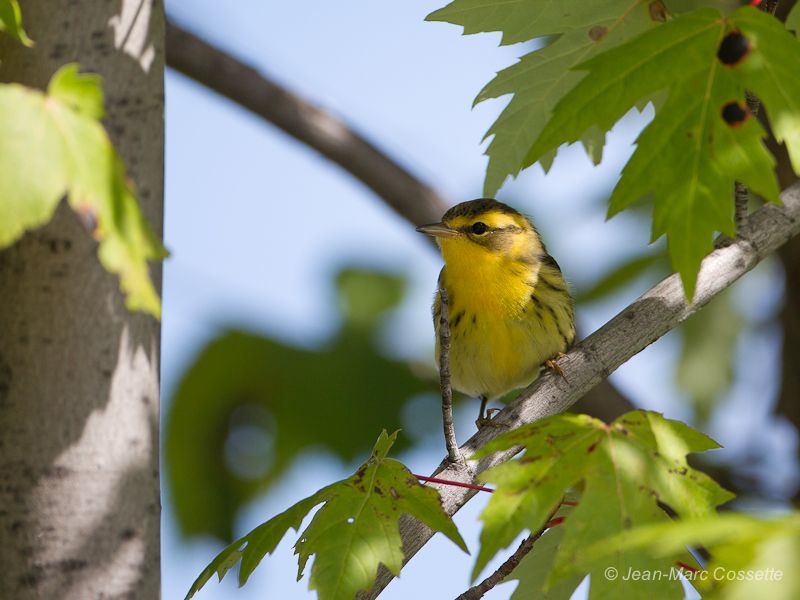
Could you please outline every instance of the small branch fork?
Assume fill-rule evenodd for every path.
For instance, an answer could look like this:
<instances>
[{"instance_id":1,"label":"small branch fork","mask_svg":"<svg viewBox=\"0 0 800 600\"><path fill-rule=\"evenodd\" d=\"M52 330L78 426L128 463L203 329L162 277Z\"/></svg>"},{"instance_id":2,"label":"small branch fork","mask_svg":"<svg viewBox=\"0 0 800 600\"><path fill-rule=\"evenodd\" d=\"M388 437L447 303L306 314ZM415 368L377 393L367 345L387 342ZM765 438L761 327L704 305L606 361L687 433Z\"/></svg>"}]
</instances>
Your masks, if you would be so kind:
<instances>
[{"instance_id":1,"label":"small branch fork","mask_svg":"<svg viewBox=\"0 0 800 600\"><path fill-rule=\"evenodd\" d=\"M449 298L445 286L440 284L439 290L440 302L439 335L439 358L440 384L442 399L443 427L448 459L451 463L461 461L461 457L454 429L452 406L452 393L449 362L449 357L451 336L448 313Z\"/></svg>"},{"instance_id":2,"label":"small branch fork","mask_svg":"<svg viewBox=\"0 0 800 600\"><path fill-rule=\"evenodd\" d=\"M544 534L547 529L557 526L564 522L565 517L552 518L536 533L532 534L523 540L515 552L490 575L478 584L472 587L457 597L456 600L478 600L484 596L487 592L507 578L523 559L532 549L535 542Z\"/></svg>"}]
</instances>

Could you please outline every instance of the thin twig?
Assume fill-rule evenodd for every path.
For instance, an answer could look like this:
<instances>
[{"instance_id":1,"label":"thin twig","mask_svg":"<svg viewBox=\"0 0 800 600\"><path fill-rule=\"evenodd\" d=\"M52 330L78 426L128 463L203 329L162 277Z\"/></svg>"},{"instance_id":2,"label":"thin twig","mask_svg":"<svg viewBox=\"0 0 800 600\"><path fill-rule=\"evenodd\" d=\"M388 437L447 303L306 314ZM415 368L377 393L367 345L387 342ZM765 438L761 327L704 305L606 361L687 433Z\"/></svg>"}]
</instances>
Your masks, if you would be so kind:
<instances>
[{"instance_id":1,"label":"thin twig","mask_svg":"<svg viewBox=\"0 0 800 600\"><path fill-rule=\"evenodd\" d=\"M222 51L168 20L166 26L166 61L168 66L229 99L271 123L315 150L344 169L372 190L397 212L415 224L432 222L439 219L446 209L448 204L429 186L419 180L346 122L302 98L271 80L260 71Z\"/></svg>"},{"instance_id":2,"label":"thin twig","mask_svg":"<svg viewBox=\"0 0 800 600\"><path fill-rule=\"evenodd\" d=\"M439 292L440 306L439 329L439 358L440 384L442 400L443 428L449 462L456 462L461 460L453 423L451 378L449 364L449 358L451 337L448 313L449 298L444 285L440 285Z\"/></svg>"},{"instance_id":3,"label":"thin twig","mask_svg":"<svg viewBox=\"0 0 800 600\"><path fill-rule=\"evenodd\" d=\"M749 203L749 191L747 187L744 183L738 181L735 183L734 198L734 218L736 238L747 238Z\"/></svg>"},{"instance_id":4,"label":"thin twig","mask_svg":"<svg viewBox=\"0 0 800 600\"><path fill-rule=\"evenodd\" d=\"M519 564L524 557L531 551L535 543L545 532L548 529L563 523L564 517L550 518L545 525L536 533L529 536L522 541L516 551L491 574L478 584L472 587L457 597L456 600L479 600L489 591L508 577Z\"/></svg>"},{"instance_id":5,"label":"thin twig","mask_svg":"<svg viewBox=\"0 0 800 600\"><path fill-rule=\"evenodd\" d=\"M734 195L735 205L735 211L734 215L736 236L738 238L746 238L748 234L749 191L745 184L737 181L735 184L735 191ZM760 102L758 98L749 92L746 92L746 102L752 118L756 118L760 108ZM762 3L761 10L765 9L767 3Z\"/></svg>"},{"instance_id":6,"label":"thin twig","mask_svg":"<svg viewBox=\"0 0 800 600\"><path fill-rule=\"evenodd\" d=\"M734 217L736 236L738 238L745 238L749 235L748 226L749 198L749 192L747 187L743 182L735 182L734 205L735 210ZM752 118L757 118L760 107L760 100L750 92L746 92L746 102ZM777 0L769 0L754 5L760 10L774 15L778 2Z\"/></svg>"},{"instance_id":7,"label":"thin twig","mask_svg":"<svg viewBox=\"0 0 800 600\"><path fill-rule=\"evenodd\" d=\"M787 189L780 195L784 206L764 205L750 217L751 232L748 240L740 239L726 247L715 250L703 260L698 277L693 303L688 304L678 274L673 274L644 294L598 330L571 349L560 364L569 377L569 383L553 373L545 373L515 399L493 419L499 426L482 428L460 448L461 454L468 457L506 431L567 410L590 389L606 378L622 364L692 315L742 276L800 232L800 181ZM455 465L445 460L432 475L473 484L478 473L509 460L517 453L518 449L509 449L463 465ZM406 561L413 557L432 536L432 531L414 519L401 519L401 534ZM438 486L443 506L448 514L453 515L478 492L473 490L447 486ZM376 598L393 577L388 570L381 568L377 580L369 592L360 594L358 598Z\"/></svg>"}]
</instances>

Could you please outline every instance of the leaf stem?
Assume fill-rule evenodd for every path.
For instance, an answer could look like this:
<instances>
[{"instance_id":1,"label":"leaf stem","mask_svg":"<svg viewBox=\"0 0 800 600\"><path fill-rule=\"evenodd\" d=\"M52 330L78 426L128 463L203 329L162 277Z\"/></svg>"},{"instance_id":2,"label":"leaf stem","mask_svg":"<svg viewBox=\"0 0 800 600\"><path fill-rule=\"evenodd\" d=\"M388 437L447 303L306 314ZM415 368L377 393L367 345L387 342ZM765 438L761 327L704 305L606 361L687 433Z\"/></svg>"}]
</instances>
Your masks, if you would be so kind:
<instances>
[{"instance_id":1,"label":"leaf stem","mask_svg":"<svg viewBox=\"0 0 800 600\"><path fill-rule=\"evenodd\" d=\"M460 482L415 474L413 476L422 481L441 484L448 485L492 493L495 490L485 487L474 484Z\"/></svg>"},{"instance_id":2,"label":"leaf stem","mask_svg":"<svg viewBox=\"0 0 800 600\"><path fill-rule=\"evenodd\" d=\"M439 293L440 299L439 340L440 385L442 398L443 428L449 462L460 462L460 454L453 423L451 378L449 364L450 342L451 338L448 311L449 298L445 287L440 283Z\"/></svg>"},{"instance_id":3,"label":"leaf stem","mask_svg":"<svg viewBox=\"0 0 800 600\"><path fill-rule=\"evenodd\" d=\"M749 234L748 227L749 192L747 187L744 183L736 181L734 194L735 206L734 218L736 237L742 239L747 239ZM749 92L746 92L746 101L752 118L757 118L760 105L759 99ZM768 7L765 5L760 8L763 10Z\"/></svg>"}]
</instances>

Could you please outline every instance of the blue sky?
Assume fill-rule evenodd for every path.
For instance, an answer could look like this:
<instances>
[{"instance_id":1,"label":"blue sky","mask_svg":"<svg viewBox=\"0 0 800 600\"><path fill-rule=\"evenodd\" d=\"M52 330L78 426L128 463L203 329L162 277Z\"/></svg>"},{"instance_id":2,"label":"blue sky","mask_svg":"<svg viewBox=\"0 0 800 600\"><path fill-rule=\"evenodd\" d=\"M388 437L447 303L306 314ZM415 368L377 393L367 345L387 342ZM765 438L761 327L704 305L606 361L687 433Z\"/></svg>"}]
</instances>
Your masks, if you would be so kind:
<instances>
[{"instance_id":1,"label":"blue sky","mask_svg":"<svg viewBox=\"0 0 800 600\"><path fill-rule=\"evenodd\" d=\"M167 143L166 242L172 253L165 266L162 375L165 403L178 377L200 347L225 324L239 325L301 345L319 344L338 327L329 274L338 264L353 263L393 268L410 276L411 292L385 333L386 350L401 357L431 357L430 298L441 260L411 227L350 176L259 119L174 72L167 75ZM499 35L461 36L457 26L424 22L425 15L442 5L441 1L396 2L352 1L334 3L304 0L291 2L185 0L167 2L167 12L181 25L258 67L273 78L351 123L454 203L480 196L486 161L481 138L506 101L491 101L471 109L473 97L492 76L527 50L524 46L498 47ZM649 116L631 115L610 136L604 163L595 169L577 147L562 152L547 177L536 166L498 194L533 216L569 279L589 282L617 261L647 245L649 231L628 214L604 223L605 207L598 201L614 182L639 129ZM381 597L398 599L421 593L430 598L452 597L465 590L472 561L447 540L436 537ZM614 380L644 405L680 419L688 416L670 379L678 345L670 336L624 365ZM239 520L242 533L324 485L349 474L354 467L324 456L308 455L266 499L254 503ZM296 564L288 538L242 590L211 582L199 599L311 598L306 581L295 583ZM212 541L181 542L165 496L163 558L164 598L179 598L220 547ZM620 296L579 314L581 328L588 333L648 287L640 281ZM399 458L418 472L428 472L437 465L444 451L436 442ZM730 400L745 411L753 391L770 384L775 372L751 373ZM458 514L457 522L474 555L477 548L479 499ZM761 269L736 293L752 308L750 289L762 289L775 279L774 270ZM751 418L726 420L719 427L724 431L761 425L766 408L760 405ZM755 332L750 342L774 354L774 333ZM773 310L780 290L761 295L756 311ZM784 452L791 436L776 429L773 452ZM468 414L458 415L461 432L469 432L473 406ZM507 585L486 598L506 598L510 593ZM303 236L286 225L303 223ZM434 576L443 565L453 576Z\"/></svg>"}]
</instances>

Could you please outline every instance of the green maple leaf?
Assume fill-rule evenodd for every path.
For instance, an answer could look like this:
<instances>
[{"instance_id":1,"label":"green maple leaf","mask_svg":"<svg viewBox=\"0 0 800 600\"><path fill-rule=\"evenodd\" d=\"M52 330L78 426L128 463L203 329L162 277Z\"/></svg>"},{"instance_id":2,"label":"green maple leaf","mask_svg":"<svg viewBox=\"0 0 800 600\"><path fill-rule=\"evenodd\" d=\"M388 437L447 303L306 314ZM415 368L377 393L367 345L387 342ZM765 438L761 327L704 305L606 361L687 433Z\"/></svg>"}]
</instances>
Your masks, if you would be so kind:
<instances>
[{"instance_id":1,"label":"green maple leaf","mask_svg":"<svg viewBox=\"0 0 800 600\"><path fill-rule=\"evenodd\" d=\"M725 20L717 10L703 9L685 15L581 65L590 72L559 104L553 117L527 155L526 164L565 142L576 142L589 125L606 131L640 99L668 87L668 97L637 141L637 149L624 170L610 201L610 217L648 194L654 198L653 239L666 235L672 265L681 276L687 298L692 299L700 261L712 249L714 232L734 235L732 191L735 180L742 182L767 199L778 203L778 186L773 172L774 160L761 141L766 132L754 118L728 124L723 117L723 108L731 104L745 108L745 84L736 69L726 68L715 55L723 36L735 28L744 14L745 20L758 13L757 21L763 29L762 18L773 19L747 6ZM792 128L784 129L784 139L790 139ZM788 104L783 116L795 109ZM749 72L756 72L752 58ZM783 30L784 38L796 42Z\"/></svg>"},{"instance_id":2,"label":"green maple leaf","mask_svg":"<svg viewBox=\"0 0 800 600\"><path fill-rule=\"evenodd\" d=\"M20 8L17 0L0 0L0 31L4 31L9 35L27 47L33 46L33 42L27 35L22 26L22 20Z\"/></svg>"},{"instance_id":3,"label":"green maple leaf","mask_svg":"<svg viewBox=\"0 0 800 600\"><path fill-rule=\"evenodd\" d=\"M584 131L594 126L606 132L638 102L675 82L679 82L707 67L710 62L707 56L714 56L721 37L722 24L719 12L712 9L701 9L672 20L643 34L620 46L598 55L576 67L589 73L564 96L555 108L551 118L527 153L524 163L527 167L547 152L556 149L561 145L579 140Z\"/></svg>"},{"instance_id":4,"label":"green maple leaf","mask_svg":"<svg viewBox=\"0 0 800 600\"><path fill-rule=\"evenodd\" d=\"M510 600L528 600L532 598L547 600L569 600L577 586L581 583L583 576L577 575L563 579L550 586L548 578L565 531L563 527L556 526L547 530L535 543L532 549L504 581L520 580ZM571 512L566 505L558 511L557 516L567 516Z\"/></svg>"},{"instance_id":5,"label":"green maple leaf","mask_svg":"<svg viewBox=\"0 0 800 600\"><path fill-rule=\"evenodd\" d=\"M53 75L46 94L14 84L0 85L0 249L14 243L25 231L42 225L49 221L63 195L67 194L71 207L97 224L92 234L99 242L98 256L106 269L118 275L130 309L146 311L158 317L160 313L160 301L149 276L148 261L161 259L167 254L144 220L124 168L99 120L103 114L102 90L97 75L79 75L76 64L68 64Z\"/></svg>"},{"instance_id":6,"label":"green maple leaf","mask_svg":"<svg viewBox=\"0 0 800 600\"><path fill-rule=\"evenodd\" d=\"M693 565L691 557L684 552L672 557L672 561L656 560L641 554L620 552L601 561L586 561L581 550L587 545L639 525L669 519L656 502L661 501L681 515L698 516L711 514L716 506L730 499L732 495L686 463L686 454L718 447L713 441L681 423L665 419L656 413L635 411L622 416L609 425L585 415L558 415L520 428L502 436L485 447L474 458L518 446L525 448L520 458L487 470L481 477L497 487L482 515L481 547L473 573L474 579L499 549L507 547L522 531L539 531L570 488L582 486L580 502L563 523L564 534L550 572L548 584L579 575L592 574L591 598L620 594L618 586L625 584L625 596L642 597L653 594L653 582L614 582L603 576L603 569L613 565L621 574L629 568L648 570L669 570L675 559ZM681 589L677 581L666 578L655 587L668 594Z\"/></svg>"},{"instance_id":7,"label":"green maple leaf","mask_svg":"<svg viewBox=\"0 0 800 600\"><path fill-rule=\"evenodd\" d=\"M452 520L443 510L438 493L433 489L420 485L414 476L399 462L386 457L396 437L396 432L390 436L384 431L376 442L371 458L350 478L325 487L226 547L205 569L191 587L186 599L192 597L216 572L220 579L241 559L239 582L242 586L266 554L272 553L290 527L298 529L303 519L313 507L323 503L295 546L299 566L298 579L302 576L306 564L311 555L315 556L310 578L310 588L317 590L321 599L351 600L359 591L370 589L375 580L380 563L397 577L402 566L403 554L398 521L402 513L413 516L432 529L443 533L466 552L466 546Z\"/></svg>"},{"instance_id":8,"label":"green maple leaf","mask_svg":"<svg viewBox=\"0 0 800 600\"><path fill-rule=\"evenodd\" d=\"M239 577L240 585L244 584L265 555L272 553L290 528L298 530L304 518L313 507L324 501L324 495L329 488L323 488L313 495L300 501L282 513L262 524L243 537L236 540L223 549L200 574L191 587L185 598L191 598L216 574L220 582L231 568L241 561Z\"/></svg>"},{"instance_id":9,"label":"green maple leaf","mask_svg":"<svg viewBox=\"0 0 800 600\"><path fill-rule=\"evenodd\" d=\"M740 30L748 39L752 47L751 52L732 69L733 74L739 77L743 86L754 92L766 107L769 121L776 139L786 144L795 173L800 175L800 77L800 40L790 34L784 25L771 15L747 5L732 15L732 25Z\"/></svg>"},{"instance_id":10,"label":"green maple leaf","mask_svg":"<svg viewBox=\"0 0 800 600\"><path fill-rule=\"evenodd\" d=\"M496 31L502 32L502 45L518 43L543 36L560 34L574 29L588 32L591 27L617 22L627 12L633 12L639 4L646 8L647 3L634 0L613 0L609 2L586 3L582 0L565 0L558 2L546 0L456 0L445 7L430 14L426 20L447 22L463 26L465 34Z\"/></svg>"},{"instance_id":11,"label":"green maple leaf","mask_svg":"<svg viewBox=\"0 0 800 600\"><path fill-rule=\"evenodd\" d=\"M800 513L794 512L787 515L769 518L760 518L740 513L731 513L641 526L596 542L585 548L584 554L592 560L602 560L611 554L622 552L640 552L658 558L680 551L686 547L702 545L708 550L712 558L703 570L693 575L692 580L706 598L768 598L790 600L800 596L800 579L796 568L800 561ZM777 578L764 577L769 573L779 573Z\"/></svg>"},{"instance_id":12,"label":"green maple leaf","mask_svg":"<svg viewBox=\"0 0 800 600\"><path fill-rule=\"evenodd\" d=\"M428 20L445 21L463 26L465 34L487 31L503 31L503 44L519 42L546 35L559 35L551 44L522 57L518 63L502 71L478 95L474 103L511 94L510 102L484 137L494 137L486 150L489 160L484 188L484 195L493 196L509 175L516 176L521 169L523 160L549 118L556 103L584 77L585 73L571 69L597 53L616 46L657 24L653 19L647 2L640 0L613 0L609 2L586 3L580 0L557 2L530 0L503 2L480 0L457 0L446 7L429 15ZM581 134L581 141L595 164L600 162L606 132L588 126ZM543 167L548 170L556 152L550 151L539 158Z\"/></svg>"},{"instance_id":13,"label":"green maple leaf","mask_svg":"<svg viewBox=\"0 0 800 600\"><path fill-rule=\"evenodd\" d=\"M796 3L792 9L787 17L786 22L786 29L795 32L795 35L800 36L800 4Z\"/></svg>"}]
</instances>

